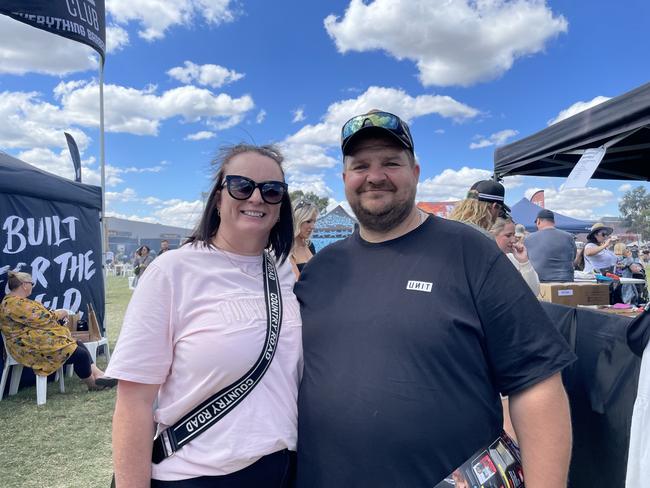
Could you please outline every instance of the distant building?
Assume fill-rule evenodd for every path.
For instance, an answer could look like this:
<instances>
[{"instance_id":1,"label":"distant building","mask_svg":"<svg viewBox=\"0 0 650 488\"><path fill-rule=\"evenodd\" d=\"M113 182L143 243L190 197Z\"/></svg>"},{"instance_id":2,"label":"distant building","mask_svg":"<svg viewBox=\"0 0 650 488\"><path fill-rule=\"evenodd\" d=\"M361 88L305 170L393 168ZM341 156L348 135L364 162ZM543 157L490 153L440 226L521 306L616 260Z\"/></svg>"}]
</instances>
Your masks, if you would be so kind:
<instances>
[{"instance_id":1,"label":"distant building","mask_svg":"<svg viewBox=\"0 0 650 488\"><path fill-rule=\"evenodd\" d=\"M418 202L417 207L426 212L435 215L439 217L448 218L458 201L449 201L445 202Z\"/></svg>"},{"instance_id":2,"label":"distant building","mask_svg":"<svg viewBox=\"0 0 650 488\"><path fill-rule=\"evenodd\" d=\"M331 243L346 237L352 234L357 223L356 219L349 215L340 205L318 219L315 225L311 240L318 251Z\"/></svg>"},{"instance_id":3,"label":"distant building","mask_svg":"<svg viewBox=\"0 0 650 488\"><path fill-rule=\"evenodd\" d=\"M113 217L106 217L107 227L108 250L113 252L118 260L131 260L135 251L142 245L148 246L153 253L157 253L160 248L160 244L162 240L168 240L170 249L178 248L181 244L191 233L192 229L183 228L158 224L124 219Z\"/></svg>"}]
</instances>

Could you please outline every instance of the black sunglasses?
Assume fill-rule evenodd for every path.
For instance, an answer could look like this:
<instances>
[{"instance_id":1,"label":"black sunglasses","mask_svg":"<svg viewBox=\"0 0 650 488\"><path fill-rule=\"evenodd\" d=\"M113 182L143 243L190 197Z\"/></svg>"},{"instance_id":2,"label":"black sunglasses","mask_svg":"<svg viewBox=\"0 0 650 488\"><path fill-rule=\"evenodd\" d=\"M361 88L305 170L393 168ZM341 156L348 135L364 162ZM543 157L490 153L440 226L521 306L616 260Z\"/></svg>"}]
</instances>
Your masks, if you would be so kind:
<instances>
[{"instance_id":1,"label":"black sunglasses","mask_svg":"<svg viewBox=\"0 0 650 488\"><path fill-rule=\"evenodd\" d=\"M287 183L279 181L266 181L258 183L251 179L240 175L225 175L225 182L223 186L227 187L228 192L231 197L237 200L245 200L250 198L256 188L259 189L263 201L269 204L280 204L288 189Z\"/></svg>"}]
</instances>

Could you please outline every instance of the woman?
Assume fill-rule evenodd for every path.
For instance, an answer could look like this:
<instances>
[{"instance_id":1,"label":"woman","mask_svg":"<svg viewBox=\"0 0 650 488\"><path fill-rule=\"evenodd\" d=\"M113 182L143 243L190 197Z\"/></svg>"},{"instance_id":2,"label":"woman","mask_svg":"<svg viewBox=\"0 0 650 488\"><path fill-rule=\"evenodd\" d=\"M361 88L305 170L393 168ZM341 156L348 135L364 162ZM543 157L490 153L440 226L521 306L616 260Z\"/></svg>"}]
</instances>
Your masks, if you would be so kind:
<instances>
[{"instance_id":1,"label":"woman","mask_svg":"<svg viewBox=\"0 0 650 488\"><path fill-rule=\"evenodd\" d=\"M222 150L214 182L199 224L186 244L179 249L166 252L149 265L140 287L134 292L108 372L119 380L113 424L113 452L117 488L164 487L286 487L294 467L293 455L297 437L297 392L302 366L300 309L292 291L295 280L288 258L293 242L292 211L281 163L283 158L273 146L240 145ZM158 423L158 433L172 425L207 399L241 379L262 355L268 327L263 264L265 250L275 258L283 311L276 353L262 379L247 396L215 424L210 426L173 454L152 465L153 423ZM164 442L169 431L165 433L157 442Z\"/></svg>"},{"instance_id":2,"label":"woman","mask_svg":"<svg viewBox=\"0 0 650 488\"><path fill-rule=\"evenodd\" d=\"M617 243L614 247L614 252L617 257L616 270L616 274L624 278L633 278L639 276L643 271L643 267L640 263L639 259L634 257L632 251L623 243ZM621 298L623 303L638 305L641 301L640 293L636 285L629 283L621 285Z\"/></svg>"},{"instance_id":3,"label":"woman","mask_svg":"<svg viewBox=\"0 0 650 488\"><path fill-rule=\"evenodd\" d=\"M318 207L309 201L301 200L295 206L293 211L294 231L294 239L290 258L297 280L305 264L315 255L315 249L310 240L318 215Z\"/></svg>"},{"instance_id":4,"label":"woman","mask_svg":"<svg viewBox=\"0 0 650 488\"><path fill-rule=\"evenodd\" d=\"M584 271L588 273L595 272L599 272L603 274L614 271L617 260L616 256L612 251L608 249L611 244L616 242L617 238L615 236L611 236L613 229L604 225L603 223L595 223L587 236L587 242L583 251L585 263Z\"/></svg>"},{"instance_id":5,"label":"woman","mask_svg":"<svg viewBox=\"0 0 650 488\"><path fill-rule=\"evenodd\" d=\"M518 242L515 233L515 224L511 219L498 217L490 230L499 248L503 251L520 273L535 295L539 295L540 289L540 284L538 276L528 258L526 247L523 242Z\"/></svg>"},{"instance_id":6,"label":"woman","mask_svg":"<svg viewBox=\"0 0 650 488\"><path fill-rule=\"evenodd\" d=\"M40 303L28 298L32 293L35 286L29 273L9 271L8 276L8 284L9 292L0 303L0 328L4 336L9 353L22 365L32 368L36 375L47 376L57 371L61 366L72 364L75 372L90 390L99 390L116 385L116 380L104 376L104 372L94 365L89 352L82 342L74 340L68 327L58 323L67 319L68 312L62 309L50 311Z\"/></svg>"},{"instance_id":7,"label":"woman","mask_svg":"<svg viewBox=\"0 0 650 488\"><path fill-rule=\"evenodd\" d=\"M148 266L153 260L153 258L150 254L150 247L144 245L136 250L136 255L133 264L135 277L133 283L133 287L137 286L137 284L145 270Z\"/></svg>"}]
</instances>

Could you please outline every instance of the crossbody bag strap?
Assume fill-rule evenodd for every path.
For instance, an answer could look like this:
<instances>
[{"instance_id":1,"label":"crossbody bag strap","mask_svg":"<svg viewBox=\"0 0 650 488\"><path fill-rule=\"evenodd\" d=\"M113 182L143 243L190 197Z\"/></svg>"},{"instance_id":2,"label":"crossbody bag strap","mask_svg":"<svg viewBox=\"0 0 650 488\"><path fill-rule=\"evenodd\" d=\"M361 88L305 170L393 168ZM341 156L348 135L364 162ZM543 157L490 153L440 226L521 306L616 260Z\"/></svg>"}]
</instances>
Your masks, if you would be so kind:
<instances>
[{"instance_id":1,"label":"crossbody bag strap","mask_svg":"<svg viewBox=\"0 0 650 488\"><path fill-rule=\"evenodd\" d=\"M268 368L275 354L280 334L282 319L282 298L275 264L266 250L263 255L263 276L267 321L266 335L263 349L255 363L240 379L213 395L184 416L178 422L162 431L153 441L152 462L157 464L177 451L216 423L236 407L253 389L261 380Z\"/></svg>"}]
</instances>

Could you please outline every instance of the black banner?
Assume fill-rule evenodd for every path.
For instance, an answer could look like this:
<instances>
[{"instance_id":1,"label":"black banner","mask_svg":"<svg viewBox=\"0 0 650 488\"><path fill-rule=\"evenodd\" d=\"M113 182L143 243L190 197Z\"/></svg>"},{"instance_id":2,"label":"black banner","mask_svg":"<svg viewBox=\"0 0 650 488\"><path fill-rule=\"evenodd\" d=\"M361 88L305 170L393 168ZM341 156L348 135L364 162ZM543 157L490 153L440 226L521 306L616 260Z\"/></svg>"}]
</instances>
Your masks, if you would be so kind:
<instances>
[{"instance_id":1,"label":"black banner","mask_svg":"<svg viewBox=\"0 0 650 488\"><path fill-rule=\"evenodd\" d=\"M88 303L93 305L101 328L104 316L104 291L102 270L100 222L98 209L81 206L77 204L41 199L25 195L0 193L0 299L6 293L7 270L21 271L31 273L35 286L31 298L51 309L65 308L74 312L80 311L85 317Z\"/></svg>"},{"instance_id":2,"label":"black banner","mask_svg":"<svg viewBox=\"0 0 650 488\"><path fill-rule=\"evenodd\" d=\"M40 29L89 45L99 53L103 61L105 57L105 45L106 41L105 24L105 7L104 0L0 0L0 13Z\"/></svg>"},{"instance_id":3,"label":"black banner","mask_svg":"<svg viewBox=\"0 0 650 488\"><path fill-rule=\"evenodd\" d=\"M79 150L75 140L71 134L64 132L67 142L71 157L75 170L75 182L82 182L81 169L81 162Z\"/></svg>"}]
</instances>

